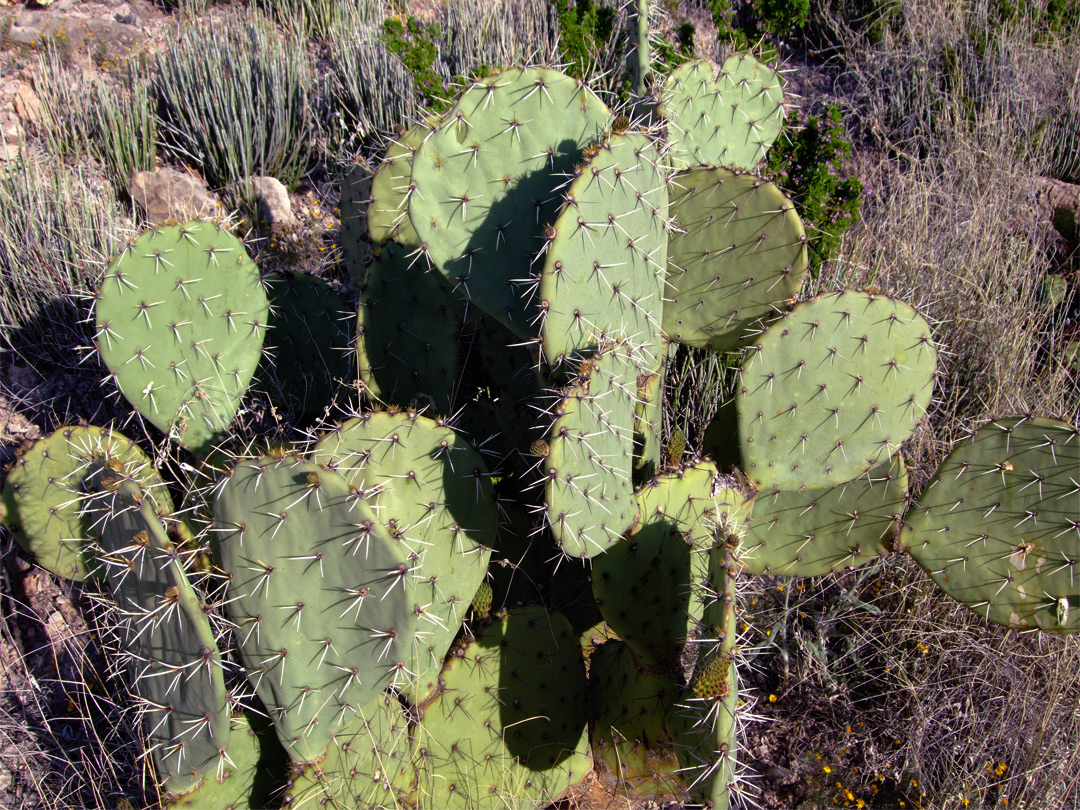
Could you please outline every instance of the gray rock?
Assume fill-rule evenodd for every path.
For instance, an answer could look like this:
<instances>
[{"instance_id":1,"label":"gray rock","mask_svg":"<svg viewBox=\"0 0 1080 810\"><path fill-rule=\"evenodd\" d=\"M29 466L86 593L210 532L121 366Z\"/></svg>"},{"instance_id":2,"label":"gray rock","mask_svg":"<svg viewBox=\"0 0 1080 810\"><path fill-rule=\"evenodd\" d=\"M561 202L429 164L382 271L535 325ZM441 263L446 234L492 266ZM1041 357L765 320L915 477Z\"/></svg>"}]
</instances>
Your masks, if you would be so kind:
<instances>
[{"instance_id":1,"label":"gray rock","mask_svg":"<svg viewBox=\"0 0 1080 810\"><path fill-rule=\"evenodd\" d=\"M257 205L257 211L259 220L271 228L286 226L293 224L293 214L291 208L291 202L286 187L276 178L264 176L256 176L249 179Z\"/></svg>"},{"instance_id":2,"label":"gray rock","mask_svg":"<svg viewBox=\"0 0 1080 810\"><path fill-rule=\"evenodd\" d=\"M131 197L142 210L150 223L157 225L173 222L180 222L195 218L212 216L220 210L221 204L208 190L204 182L196 176L165 168L150 172L135 172L129 183L128 190Z\"/></svg>"}]
</instances>

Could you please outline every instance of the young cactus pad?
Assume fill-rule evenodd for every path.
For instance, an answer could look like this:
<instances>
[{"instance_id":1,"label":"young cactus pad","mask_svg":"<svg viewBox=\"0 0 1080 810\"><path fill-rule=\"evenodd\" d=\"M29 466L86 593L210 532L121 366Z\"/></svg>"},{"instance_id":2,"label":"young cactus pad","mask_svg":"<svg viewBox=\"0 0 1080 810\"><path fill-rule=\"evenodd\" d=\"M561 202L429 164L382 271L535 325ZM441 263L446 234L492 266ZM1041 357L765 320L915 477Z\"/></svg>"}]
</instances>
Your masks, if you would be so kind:
<instances>
[{"instance_id":1,"label":"young cactus pad","mask_svg":"<svg viewBox=\"0 0 1080 810\"><path fill-rule=\"evenodd\" d=\"M323 758L334 734L347 730L357 711L402 674L415 628L414 601L408 566L401 563L395 542L370 505L339 474L293 457L240 460L218 494L214 507L216 555L223 568L231 573L227 608L237 630L241 654L255 690L272 715L279 738L294 760L307 763Z\"/></svg>"},{"instance_id":2,"label":"young cactus pad","mask_svg":"<svg viewBox=\"0 0 1080 810\"><path fill-rule=\"evenodd\" d=\"M221 227L205 222L193 222L149 231L138 238L107 268L95 306L97 348L125 398L152 424L194 452L205 452L229 426L260 360L268 319L267 299L257 269L240 241Z\"/></svg>"},{"instance_id":3,"label":"young cactus pad","mask_svg":"<svg viewBox=\"0 0 1080 810\"><path fill-rule=\"evenodd\" d=\"M806 233L792 202L773 184L753 176L716 168L702 168L681 173L674 178L670 212L676 224L669 245L666 299L662 317L665 334L679 343L715 351L735 350L740 340L779 310L800 288L807 269Z\"/></svg>"},{"instance_id":4,"label":"young cactus pad","mask_svg":"<svg viewBox=\"0 0 1080 810\"><path fill-rule=\"evenodd\" d=\"M830 293L797 306L756 339L743 364L736 399L743 469L758 490L820 488L851 480L891 456L910 435L930 404L937 359L928 323L909 306L877 293L851 292Z\"/></svg>"},{"instance_id":5,"label":"young cactus pad","mask_svg":"<svg viewBox=\"0 0 1080 810\"><path fill-rule=\"evenodd\" d=\"M1048 419L1012 417L990 422L955 447L907 517L901 538L908 551L947 593L990 620L1016 629L1038 628L1057 633L1080 632L1080 432L1076 426Z\"/></svg>"},{"instance_id":6,"label":"young cactus pad","mask_svg":"<svg viewBox=\"0 0 1080 810\"><path fill-rule=\"evenodd\" d=\"M610 121L610 112L592 91L573 78L547 68L512 69L483 79L465 91L414 155L409 215L427 256L447 280L481 308L521 336L536 336L528 290L536 283L530 276L530 262L543 245L541 227L555 218L559 196L555 191L579 160L584 147L598 138Z\"/></svg>"},{"instance_id":7,"label":"young cactus pad","mask_svg":"<svg viewBox=\"0 0 1080 810\"><path fill-rule=\"evenodd\" d=\"M11 529L15 539L43 568L68 579L79 581L87 579L94 564L88 557L87 543L92 533L87 516L81 512L87 480L101 463L136 481L155 498L162 513L172 512L171 499L151 461L135 443L118 432L96 427L71 426L60 429L18 453L0 494L0 521Z\"/></svg>"},{"instance_id":8,"label":"young cactus pad","mask_svg":"<svg viewBox=\"0 0 1080 810\"><path fill-rule=\"evenodd\" d=\"M662 111L667 120L671 142L670 155L673 165L679 169L700 165L751 170L763 159L782 129L784 121L782 80L778 74L748 54L737 54L728 58L717 73L712 63L704 61L687 62L671 72L664 85Z\"/></svg>"}]
</instances>

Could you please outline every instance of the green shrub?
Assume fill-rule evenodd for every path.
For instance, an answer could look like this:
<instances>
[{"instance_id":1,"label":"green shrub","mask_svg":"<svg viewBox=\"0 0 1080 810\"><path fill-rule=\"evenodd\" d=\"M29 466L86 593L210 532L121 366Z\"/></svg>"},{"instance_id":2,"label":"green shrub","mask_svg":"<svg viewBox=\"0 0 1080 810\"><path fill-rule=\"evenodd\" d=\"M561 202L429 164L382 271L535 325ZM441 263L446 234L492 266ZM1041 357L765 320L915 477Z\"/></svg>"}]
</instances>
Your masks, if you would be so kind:
<instances>
[{"instance_id":1,"label":"green shrub","mask_svg":"<svg viewBox=\"0 0 1080 810\"><path fill-rule=\"evenodd\" d=\"M442 111L448 106L453 95L448 79L437 70L436 64L439 52L438 41L440 37L440 27L434 23L426 23L413 16L404 18L397 16L385 20L382 25L382 40L387 50L398 57L408 71L412 74L418 101L423 107Z\"/></svg>"},{"instance_id":2,"label":"green shrub","mask_svg":"<svg viewBox=\"0 0 1080 810\"><path fill-rule=\"evenodd\" d=\"M583 80L593 72L600 61L600 53L616 33L617 11L613 8L601 5L590 0L552 0L556 12L560 34L559 43L560 55L566 66L565 72Z\"/></svg>"},{"instance_id":3,"label":"green shrub","mask_svg":"<svg viewBox=\"0 0 1080 810\"><path fill-rule=\"evenodd\" d=\"M829 260L839 243L842 235L857 220L863 186L856 178L841 179L842 161L851 156L851 144L845 139L838 107L828 106L821 117L810 116L800 130L796 130L800 123L798 113L794 111L788 114L787 131L796 131L787 149L777 147L771 151L765 175L787 191L796 203L810 236L809 249L812 273L819 272L822 264Z\"/></svg>"}]
</instances>

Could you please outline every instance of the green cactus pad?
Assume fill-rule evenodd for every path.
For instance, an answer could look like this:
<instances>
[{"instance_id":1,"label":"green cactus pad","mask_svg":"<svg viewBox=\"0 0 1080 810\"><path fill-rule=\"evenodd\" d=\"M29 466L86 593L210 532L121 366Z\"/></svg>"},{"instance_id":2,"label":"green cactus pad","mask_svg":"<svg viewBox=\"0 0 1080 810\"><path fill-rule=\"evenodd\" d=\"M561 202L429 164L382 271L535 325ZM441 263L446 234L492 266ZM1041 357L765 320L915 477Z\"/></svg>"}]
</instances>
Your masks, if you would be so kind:
<instances>
[{"instance_id":1,"label":"green cactus pad","mask_svg":"<svg viewBox=\"0 0 1080 810\"><path fill-rule=\"evenodd\" d=\"M605 336L624 337L634 343L646 369L656 369L662 357L663 278L667 263L668 191L664 169L651 138L645 133L616 134L585 152L589 160L574 169L573 180L564 195L565 203L551 231L546 232L546 251L539 289L539 306L544 315L541 332L543 352L550 366L558 367L567 359L574 361L594 352Z\"/></svg>"},{"instance_id":2,"label":"green cactus pad","mask_svg":"<svg viewBox=\"0 0 1080 810\"><path fill-rule=\"evenodd\" d=\"M96 427L63 427L19 452L6 478L0 498L0 521L12 529L13 537L44 568L62 577L79 581L88 578L94 561L87 559L86 543L91 535L90 523L81 511L86 482L96 463L105 464L134 479L146 490L152 492L160 513L167 514L173 511L171 498L148 457L135 443L118 432Z\"/></svg>"},{"instance_id":3,"label":"green cactus pad","mask_svg":"<svg viewBox=\"0 0 1080 810\"><path fill-rule=\"evenodd\" d=\"M260 762L262 755L262 740L245 717L232 717L226 755L219 759L216 770L205 775L200 785L193 791L180 796L172 795L167 797L164 804L165 810L197 810L209 808L227 808L231 810L258 810L267 806L259 794Z\"/></svg>"},{"instance_id":4,"label":"green cactus pad","mask_svg":"<svg viewBox=\"0 0 1080 810\"><path fill-rule=\"evenodd\" d=\"M360 375L371 395L384 403L405 406L412 404L429 405L439 413L451 413L458 384L458 338L460 327L452 300L444 289L441 277L429 271L423 262L416 263L406 257L400 245L388 244L375 256L367 269L358 310L357 346Z\"/></svg>"},{"instance_id":5,"label":"green cactus pad","mask_svg":"<svg viewBox=\"0 0 1080 810\"><path fill-rule=\"evenodd\" d=\"M338 474L292 457L241 460L221 487L214 506L216 557L231 575L227 604L250 681L274 720L279 739L296 761L309 762L322 759L333 735L348 727L355 713L404 673L415 626L413 584L408 566L402 564L394 539L369 503Z\"/></svg>"},{"instance_id":6,"label":"green cactus pad","mask_svg":"<svg viewBox=\"0 0 1080 810\"><path fill-rule=\"evenodd\" d=\"M608 550L636 523L638 511L632 492L633 442L634 417L637 404L637 364L626 346L610 345L593 359L583 362L576 382L558 394L555 422L550 433L549 451L545 460L546 514L557 544L567 556L590 557Z\"/></svg>"},{"instance_id":7,"label":"green cactus pad","mask_svg":"<svg viewBox=\"0 0 1080 810\"><path fill-rule=\"evenodd\" d=\"M267 299L256 268L239 239L209 222L191 222L147 232L134 241L106 270L95 308L97 349L124 396L144 418L184 446L196 452L206 452L234 418L259 361L268 319Z\"/></svg>"},{"instance_id":8,"label":"green cactus pad","mask_svg":"<svg viewBox=\"0 0 1080 810\"><path fill-rule=\"evenodd\" d=\"M674 177L670 210L676 226L669 244L666 300L663 313L663 330L674 342L717 351L732 351L749 331L760 331L761 325L799 291L807 269L806 233L792 202L773 184L747 174L738 174L725 169L706 168L687 171Z\"/></svg>"},{"instance_id":9,"label":"green cactus pad","mask_svg":"<svg viewBox=\"0 0 1080 810\"><path fill-rule=\"evenodd\" d=\"M662 91L662 113L667 120L671 142L670 157L677 169L700 165L751 170L762 160L781 131L784 121L782 80L777 73L748 54L737 54L728 58L718 72L712 63L698 60L685 63L669 74Z\"/></svg>"},{"instance_id":10,"label":"green cactus pad","mask_svg":"<svg viewBox=\"0 0 1080 810\"><path fill-rule=\"evenodd\" d=\"M877 293L839 292L801 303L756 340L742 366L736 402L743 469L758 490L822 488L853 479L890 457L910 435L930 404L937 359L930 328L923 318L908 305Z\"/></svg>"},{"instance_id":11,"label":"green cactus pad","mask_svg":"<svg viewBox=\"0 0 1080 810\"><path fill-rule=\"evenodd\" d=\"M577 80L556 71L539 67L509 70L486 78L466 90L443 118L439 129L428 137L414 154L409 214L425 255L454 287L521 337L537 335L535 284L530 264L543 245L542 226L554 220L560 196L556 191L579 160L585 147L600 136L611 114L600 100Z\"/></svg>"},{"instance_id":12,"label":"green cactus pad","mask_svg":"<svg viewBox=\"0 0 1080 810\"><path fill-rule=\"evenodd\" d=\"M743 571L753 574L816 576L860 566L891 551L900 528L900 520L907 503L907 471L898 455L889 462L878 465L857 479L825 489L765 492L756 498L748 518L740 556Z\"/></svg>"},{"instance_id":13,"label":"green cactus pad","mask_svg":"<svg viewBox=\"0 0 1080 810\"><path fill-rule=\"evenodd\" d=\"M988 619L1015 629L1041 628L1054 633L1080 633L1080 432L1075 425L1040 418L1008 417L988 423L955 447L908 515L900 538L909 552L944 591Z\"/></svg>"},{"instance_id":14,"label":"green cactus pad","mask_svg":"<svg viewBox=\"0 0 1080 810\"><path fill-rule=\"evenodd\" d=\"M433 810L476 810L547 805L588 772L591 764L587 755L587 686L584 663L578 640L569 623L560 615L535 606L524 608L489 626L459 657L452 658L444 674L445 690L426 711L421 726L421 745L427 753L420 765L420 805Z\"/></svg>"},{"instance_id":15,"label":"green cactus pad","mask_svg":"<svg viewBox=\"0 0 1080 810\"><path fill-rule=\"evenodd\" d=\"M662 441L660 435L663 415L664 393L664 381L667 364L665 360L655 371L638 374L638 401L634 415L635 446L634 469L643 477L650 477L658 472L662 465Z\"/></svg>"},{"instance_id":16,"label":"green cactus pad","mask_svg":"<svg viewBox=\"0 0 1080 810\"><path fill-rule=\"evenodd\" d=\"M592 749L598 776L613 789L631 791L640 796L658 797L665 796L684 802L687 798L678 771L680 767L667 725L668 715L680 693L680 688L668 673L652 671L636 662L629 646L619 641L607 641L591 652L589 676L593 719Z\"/></svg>"},{"instance_id":17,"label":"green cactus pad","mask_svg":"<svg viewBox=\"0 0 1080 810\"><path fill-rule=\"evenodd\" d=\"M443 425L413 412L395 414L380 412L353 419L321 439L311 454L315 461L338 470L358 490L369 494L369 502L390 534L399 563L408 567L413 582L410 608L418 618L415 635L410 640L405 675L396 684L416 703L435 688L443 659L467 613L474 594L484 579L499 520L490 478L481 457L465 440Z\"/></svg>"},{"instance_id":18,"label":"green cactus pad","mask_svg":"<svg viewBox=\"0 0 1080 810\"><path fill-rule=\"evenodd\" d=\"M352 318L340 296L323 279L304 273L295 273L271 279L269 299L271 305L267 351L264 361L289 406L302 413L317 414L331 404L342 382L351 383L355 376L355 360L350 355L352 336Z\"/></svg>"},{"instance_id":19,"label":"green cactus pad","mask_svg":"<svg viewBox=\"0 0 1080 810\"><path fill-rule=\"evenodd\" d=\"M95 494L88 497L85 507L95 526L100 526L99 575L112 588L120 647L139 696L158 773L166 790L177 795L190 791L217 773L227 755L230 736L230 711L223 673L223 662L205 606L186 576L193 557L175 548L156 512L156 503L135 480L124 478L108 466L96 464L88 484Z\"/></svg>"},{"instance_id":20,"label":"green cactus pad","mask_svg":"<svg viewBox=\"0 0 1080 810\"><path fill-rule=\"evenodd\" d=\"M371 202L367 215L367 222L371 241L376 244L394 241L413 250L422 243L409 219L408 208L412 193L412 179L413 157L416 151L431 134L438 119L431 116L426 122L411 127L390 143L383 160L373 176L370 190Z\"/></svg>"},{"instance_id":21,"label":"green cactus pad","mask_svg":"<svg viewBox=\"0 0 1080 810\"><path fill-rule=\"evenodd\" d=\"M414 789L416 756L410 734L410 726L402 706L390 692L375 696L372 702L360 709L349 729L335 736L325 759L318 763L304 766L295 766L285 797L285 806L293 810L304 808L335 808L339 810L396 810L405 806L407 798Z\"/></svg>"},{"instance_id":22,"label":"green cactus pad","mask_svg":"<svg viewBox=\"0 0 1080 810\"><path fill-rule=\"evenodd\" d=\"M702 615L701 587L707 583L708 551L713 543L713 533L721 512L734 514L740 511L742 499L733 500L729 490L720 490L721 501L714 500L717 472L713 464L704 462L655 477L636 492L641 518L635 530L593 561L593 591L603 616L611 628L629 644L641 661L675 663L687 638Z\"/></svg>"}]
</instances>

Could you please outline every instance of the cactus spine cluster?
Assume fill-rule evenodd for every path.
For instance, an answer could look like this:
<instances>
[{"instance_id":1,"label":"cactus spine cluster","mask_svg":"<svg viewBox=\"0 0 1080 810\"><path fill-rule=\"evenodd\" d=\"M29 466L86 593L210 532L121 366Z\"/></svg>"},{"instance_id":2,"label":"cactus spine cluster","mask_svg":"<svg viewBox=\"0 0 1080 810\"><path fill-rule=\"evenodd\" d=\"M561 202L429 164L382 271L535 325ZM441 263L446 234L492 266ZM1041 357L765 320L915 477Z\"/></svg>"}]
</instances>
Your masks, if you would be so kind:
<instances>
[{"instance_id":1,"label":"cactus spine cluster","mask_svg":"<svg viewBox=\"0 0 1080 810\"><path fill-rule=\"evenodd\" d=\"M275 750L293 763L276 774L287 807L493 808L547 804L593 769L622 788L726 807L738 781L739 663L736 581L742 573L813 574L853 567L898 548L907 548L945 590L995 622L1060 632L1080 630L1076 576L1079 502L1077 427L1028 417L997 421L955 451L909 517L901 447L929 406L937 366L931 328L911 307L879 293L846 291L789 306L806 272L806 235L792 204L778 188L749 174L778 134L783 118L779 76L747 55L720 68L692 62L670 75L662 89L663 126L649 130L614 116L586 86L550 68L515 69L477 81L446 114L404 132L371 182L370 252L349 233L350 273L361 285L357 356L366 399L351 418L298 445L259 454L226 436L270 331L264 284L239 242L209 224L193 223L146 233L108 268L96 309L99 353L130 404L203 466L181 517L138 447L111 430L70 427L23 451L4 484L3 519L38 562L65 577L97 578L123 615L162 789L170 806L261 807L254 785ZM685 437L660 447L663 377L677 344L742 354L735 429L724 438L737 447L744 477L725 475L706 458L683 462ZM246 718L256 706L272 721L272 733L254 733ZM609 641L582 645L598 626Z\"/></svg>"}]
</instances>

